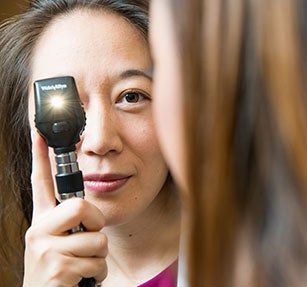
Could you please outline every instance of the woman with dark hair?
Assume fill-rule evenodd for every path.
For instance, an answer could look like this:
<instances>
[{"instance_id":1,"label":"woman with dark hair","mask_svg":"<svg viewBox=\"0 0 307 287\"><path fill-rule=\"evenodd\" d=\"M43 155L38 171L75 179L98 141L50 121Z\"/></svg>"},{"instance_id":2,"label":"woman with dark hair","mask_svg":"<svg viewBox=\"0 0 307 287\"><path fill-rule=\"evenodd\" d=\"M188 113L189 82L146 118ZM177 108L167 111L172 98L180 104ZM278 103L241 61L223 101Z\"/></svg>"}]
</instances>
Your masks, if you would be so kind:
<instances>
[{"instance_id":1,"label":"woman with dark hair","mask_svg":"<svg viewBox=\"0 0 307 287\"><path fill-rule=\"evenodd\" d=\"M147 41L148 13L148 0L39 0L31 2L29 7L23 14L13 17L0 27L0 133L1 167L0 171L1 189L0 197L1 211L1 269L15 271L23 280L23 286L77 286L80 279L94 277L97 283L103 281L103 286L176 286L176 275L180 216L178 199L157 141L152 119L151 104L152 64ZM55 164L53 153L36 130L34 120L34 96L33 81L60 76L74 76L86 116L86 125L77 148L78 161L84 176L85 200L74 198L57 205L55 198L59 198L54 186ZM22 257L17 256L23 248L23 239L26 229L24 272L23 276ZM86 228L85 232L70 233L69 231L81 223ZM16 280L16 286L21 286L21 279Z\"/></svg>"},{"instance_id":2,"label":"woman with dark hair","mask_svg":"<svg viewBox=\"0 0 307 287\"><path fill-rule=\"evenodd\" d=\"M235 0L153 0L151 37L153 46L154 70L154 108L161 147L176 181L181 185L184 205L183 218L185 218L183 245L183 252L186 256L183 266L187 273L185 286L195 287L252 286L304 287L307 283L307 138L306 86L307 0L274 1L270 0L245 1Z\"/></svg>"}]
</instances>

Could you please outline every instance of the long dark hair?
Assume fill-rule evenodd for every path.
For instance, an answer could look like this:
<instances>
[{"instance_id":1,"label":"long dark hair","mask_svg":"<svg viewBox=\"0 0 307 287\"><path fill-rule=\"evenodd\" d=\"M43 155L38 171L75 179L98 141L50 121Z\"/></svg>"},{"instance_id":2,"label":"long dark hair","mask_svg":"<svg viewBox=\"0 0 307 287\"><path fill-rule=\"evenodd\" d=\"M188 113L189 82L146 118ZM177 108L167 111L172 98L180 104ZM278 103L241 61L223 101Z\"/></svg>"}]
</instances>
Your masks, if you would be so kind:
<instances>
[{"instance_id":1,"label":"long dark hair","mask_svg":"<svg viewBox=\"0 0 307 287\"><path fill-rule=\"evenodd\" d=\"M70 13L73 9L103 9L119 15L136 27L147 41L149 0L37 0L30 2L27 10L22 14L13 17L5 21L0 27L0 154L0 180L1 184L0 201L0 263L1 267L10 266L17 274L21 274L22 268L23 240L24 234L31 221L32 213L32 200L30 176L31 172L31 149L30 130L28 116L28 95L31 72L31 58L33 49L37 40L50 21L59 15Z\"/></svg>"},{"instance_id":2,"label":"long dark hair","mask_svg":"<svg viewBox=\"0 0 307 287\"><path fill-rule=\"evenodd\" d=\"M307 0L272 1L268 0L247 1L189 0L171 0L183 74L185 121L188 167L189 195L187 199L190 217L187 228L189 240L188 253L189 287L234 286L242 273L249 272L250 281L243 286L306 286L307 246L307 129L306 94ZM247 262L243 267L240 262Z\"/></svg>"}]
</instances>

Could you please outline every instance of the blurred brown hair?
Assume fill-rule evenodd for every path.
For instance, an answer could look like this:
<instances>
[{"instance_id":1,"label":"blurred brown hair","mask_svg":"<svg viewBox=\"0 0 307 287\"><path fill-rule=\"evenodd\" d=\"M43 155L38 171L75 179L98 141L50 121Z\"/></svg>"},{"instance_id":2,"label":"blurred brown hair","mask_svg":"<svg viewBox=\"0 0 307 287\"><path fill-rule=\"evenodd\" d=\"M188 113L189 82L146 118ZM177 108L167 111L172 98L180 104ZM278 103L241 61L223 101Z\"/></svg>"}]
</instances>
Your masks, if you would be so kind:
<instances>
[{"instance_id":1,"label":"blurred brown hair","mask_svg":"<svg viewBox=\"0 0 307 287\"><path fill-rule=\"evenodd\" d=\"M249 269L248 287L261 286L306 286L307 246L307 112L306 108L307 4L306 0L171 0L181 60L184 90L185 126L187 142L188 173L189 189L187 203L190 215L188 227L189 247L188 269L190 287L201 287L238 286L245 269Z\"/></svg>"}]
</instances>

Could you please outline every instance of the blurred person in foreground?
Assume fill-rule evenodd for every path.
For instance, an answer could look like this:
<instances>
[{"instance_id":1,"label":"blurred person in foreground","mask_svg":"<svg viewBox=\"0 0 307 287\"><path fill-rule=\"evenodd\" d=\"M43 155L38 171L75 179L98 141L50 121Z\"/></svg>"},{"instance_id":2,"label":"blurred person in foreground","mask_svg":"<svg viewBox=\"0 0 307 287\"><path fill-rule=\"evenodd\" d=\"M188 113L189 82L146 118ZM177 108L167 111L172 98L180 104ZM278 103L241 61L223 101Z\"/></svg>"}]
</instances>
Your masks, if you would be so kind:
<instances>
[{"instance_id":1,"label":"blurred person in foreground","mask_svg":"<svg viewBox=\"0 0 307 287\"><path fill-rule=\"evenodd\" d=\"M152 18L151 35L154 63L154 106L157 128L163 151L174 177L181 187L184 206L183 219L184 223L182 267L183 287L257 286L302 287L307 285L307 65L307 0L286 0L282 1L264 0L163 0L153 0L151 14Z\"/></svg>"}]
</instances>

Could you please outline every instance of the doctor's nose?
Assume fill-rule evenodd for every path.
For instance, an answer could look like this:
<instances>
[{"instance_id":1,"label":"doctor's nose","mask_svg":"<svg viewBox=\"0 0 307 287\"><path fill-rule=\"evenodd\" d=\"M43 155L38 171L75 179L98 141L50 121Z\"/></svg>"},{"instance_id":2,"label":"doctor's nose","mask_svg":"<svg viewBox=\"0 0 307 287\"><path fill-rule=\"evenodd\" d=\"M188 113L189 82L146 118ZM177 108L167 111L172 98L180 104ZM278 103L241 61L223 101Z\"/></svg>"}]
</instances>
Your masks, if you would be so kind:
<instances>
[{"instance_id":1,"label":"doctor's nose","mask_svg":"<svg viewBox=\"0 0 307 287\"><path fill-rule=\"evenodd\" d=\"M111 153L113 154L122 152L123 147L123 143L120 136L120 124L112 111L104 109L99 105L95 105L90 109L86 111L86 125L82 136L81 145L81 152L85 154L92 155L96 154L101 156Z\"/></svg>"}]
</instances>

